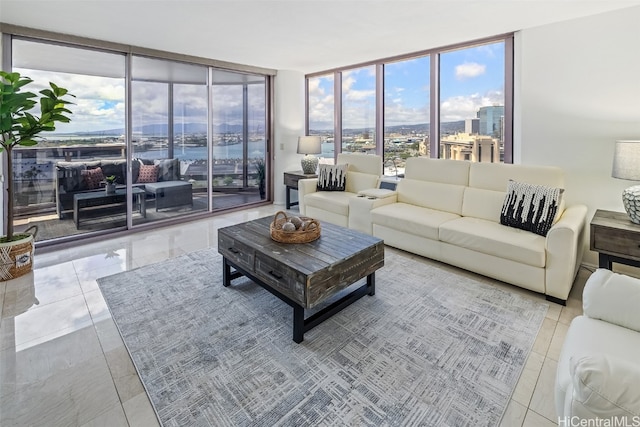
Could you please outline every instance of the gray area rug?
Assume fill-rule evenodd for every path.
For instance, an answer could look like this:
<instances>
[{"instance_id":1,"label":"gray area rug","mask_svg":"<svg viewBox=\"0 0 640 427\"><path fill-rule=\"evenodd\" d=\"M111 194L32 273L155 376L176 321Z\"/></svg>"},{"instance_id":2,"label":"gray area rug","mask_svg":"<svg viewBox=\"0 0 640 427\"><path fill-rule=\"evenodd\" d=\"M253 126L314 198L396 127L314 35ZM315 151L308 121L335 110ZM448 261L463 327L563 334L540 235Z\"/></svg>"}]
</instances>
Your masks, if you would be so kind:
<instances>
[{"instance_id":1,"label":"gray area rug","mask_svg":"<svg viewBox=\"0 0 640 427\"><path fill-rule=\"evenodd\" d=\"M443 265L420 260L387 248L385 266L376 273L376 296L366 296L306 334L302 344L292 342L292 309L246 278L237 278L229 288L222 287L222 259L215 249L202 250L157 264L97 280L163 426L407 426L495 426L501 419L549 306L489 284L489 280Z\"/></svg>"}]
</instances>

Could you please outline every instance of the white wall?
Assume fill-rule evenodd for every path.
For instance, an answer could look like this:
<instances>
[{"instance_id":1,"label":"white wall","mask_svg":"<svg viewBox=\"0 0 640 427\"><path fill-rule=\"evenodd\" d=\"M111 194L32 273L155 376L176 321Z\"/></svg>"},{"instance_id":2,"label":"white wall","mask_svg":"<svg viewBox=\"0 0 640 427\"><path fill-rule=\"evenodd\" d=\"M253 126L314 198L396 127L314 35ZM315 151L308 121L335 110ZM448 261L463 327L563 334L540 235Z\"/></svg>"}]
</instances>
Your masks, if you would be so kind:
<instances>
[{"instance_id":1,"label":"white wall","mask_svg":"<svg viewBox=\"0 0 640 427\"><path fill-rule=\"evenodd\" d=\"M274 87L275 93L274 120L274 173L273 177L274 187L274 204L285 204L285 190L283 176L284 171L301 170L300 160L301 156L297 154L297 143L298 137L304 135L305 129L305 81L304 74L295 71L279 70L275 79Z\"/></svg>"},{"instance_id":2,"label":"white wall","mask_svg":"<svg viewBox=\"0 0 640 427\"><path fill-rule=\"evenodd\" d=\"M636 183L611 178L614 141L618 139L640 139L640 20L640 6L521 31L516 38L514 141L514 158L516 163L560 166L566 171L566 200L570 203L583 203L589 207L588 222L597 208L624 212L621 198L622 189ZM588 250L588 240L583 262L597 265L597 255Z\"/></svg>"}]
</instances>

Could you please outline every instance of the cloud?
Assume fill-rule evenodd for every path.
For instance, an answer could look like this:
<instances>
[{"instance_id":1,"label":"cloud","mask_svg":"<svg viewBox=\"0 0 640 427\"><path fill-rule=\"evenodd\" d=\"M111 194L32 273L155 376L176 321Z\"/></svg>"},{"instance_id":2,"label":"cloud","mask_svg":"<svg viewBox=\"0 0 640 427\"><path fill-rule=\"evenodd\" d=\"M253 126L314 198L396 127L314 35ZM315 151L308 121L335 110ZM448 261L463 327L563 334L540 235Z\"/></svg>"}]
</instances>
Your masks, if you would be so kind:
<instances>
[{"instance_id":1,"label":"cloud","mask_svg":"<svg viewBox=\"0 0 640 427\"><path fill-rule=\"evenodd\" d=\"M463 63L455 67L455 74L457 80L463 80L476 77L485 73L486 69L486 65L475 63Z\"/></svg>"},{"instance_id":2,"label":"cloud","mask_svg":"<svg viewBox=\"0 0 640 427\"><path fill-rule=\"evenodd\" d=\"M447 122L463 120L476 117L480 107L498 105L504 105L504 93L501 91L493 91L483 94L476 93L466 96L461 96L451 97L442 101L440 109L441 122Z\"/></svg>"}]
</instances>

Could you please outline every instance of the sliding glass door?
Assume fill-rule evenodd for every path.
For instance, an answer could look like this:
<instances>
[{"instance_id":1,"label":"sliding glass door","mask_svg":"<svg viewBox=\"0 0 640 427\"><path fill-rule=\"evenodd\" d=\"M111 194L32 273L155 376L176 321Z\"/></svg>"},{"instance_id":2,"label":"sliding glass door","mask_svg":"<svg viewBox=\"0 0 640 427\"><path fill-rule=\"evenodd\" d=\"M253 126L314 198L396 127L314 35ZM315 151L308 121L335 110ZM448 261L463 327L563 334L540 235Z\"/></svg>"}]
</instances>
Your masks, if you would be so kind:
<instances>
[{"instance_id":1,"label":"sliding glass door","mask_svg":"<svg viewBox=\"0 0 640 427\"><path fill-rule=\"evenodd\" d=\"M264 76L252 75L218 70L214 70L212 81L212 137L213 149L212 180L213 210L226 209L266 199L268 186L267 159L266 80Z\"/></svg>"},{"instance_id":2,"label":"sliding glass door","mask_svg":"<svg viewBox=\"0 0 640 427\"><path fill-rule=\"evenodd\" d=\"M132 172L131 182L134 201L138 203L138 192L144 199L144 213L141 206L134 206L133 225L177 217L195 212L208 210L207 191L207 167L208 163L207 144L207 67L135 56L132 62L132 130L131 135L133 155L131 160Z\"/></svg>"},{"instance_id":3,"label":"sliding glass door","mask_svg":"<svg viewBox=\"0 0 640 427\"><path fill-rule=\"evenodd\" d=\"M45 132L39 144L32 147L17 147L13 152L13 172L15 180L14 225L17 232L35 224L40 228L35 239L39 241L126 227L126 196L107 197L103 183L106 176L114 175L124 185L127 152L125 140L125 55L14 38L11 48L12 70L35 80L28 90L35 92L49 87L49 81L66 88L75 96L70 123L59 124L54 132Z\"/></svg>"},{"instance_id":4,"label":"sliding glass door","mask_svg":"<svg viewBox=\"0 0 640 427\"><path fill-rule=\"evenodd\" d=\"M74 236L120 230L146 224L186 218L195 214L228 209L268 200L270 196L268 147L270 124L268 114L270 78L266 75L220 70L211 65L184 62L135 54L55 43L3 34L3 40L9 40L10 69L32 78L35 83L28 88L35 91L47 88L50 81L68 89L75 96L70 123L60 125L35 147L16 147L13 156L15 230L19 233L34 224L40 225L37 241L64 239ZM115 185L106 185L112 178Z\"/></svg>"}]
</instances>

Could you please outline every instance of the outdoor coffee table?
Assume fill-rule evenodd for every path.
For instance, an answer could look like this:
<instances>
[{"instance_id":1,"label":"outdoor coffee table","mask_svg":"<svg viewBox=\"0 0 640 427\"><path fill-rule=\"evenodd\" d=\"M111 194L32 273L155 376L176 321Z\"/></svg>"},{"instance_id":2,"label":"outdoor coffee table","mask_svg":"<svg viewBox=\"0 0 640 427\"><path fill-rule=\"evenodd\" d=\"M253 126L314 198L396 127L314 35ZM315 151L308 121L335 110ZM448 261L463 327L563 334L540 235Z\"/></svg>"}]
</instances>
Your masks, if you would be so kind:
<instances>
[{"instance_id":1,"label":"outdoor coffee table","mask_svg":"<svg viewBox=\"0 0 640 427\"><path fill-rule=\"evenodd\" d=\"M126 206L127 196L126 188L117 188L114 193L107 194L104 190L78 193L74 194L74 219L77 230L80 225L81 214L90 210L96 215L96 207L103 207L109 205L119 205ZM131 195L136 196L139 211L142 217L146 217L145 191L137 187L133 187Z\"/></svg>"},{"instance_id":2,"label":"outdoor coffee table","mask_svg":"<svg viewBox=\"0 0 640 427\"><path fill-rule=\"evenodd\" d=\"M384 245L381 239L356 231L328 223L321 222L321 237L313 242L300 244L279 243L271 239L269 226L274 217L267 217L219 229L218 234L218 251L223 257L223 286L228 287L233 279L245 276L293 307L293 339L297 344L303 341L304 333L343 309L366 294L373 296L375 292L375 271L384 265ZM312 309L337 293L366 277L366 283L305 318L305 309Z\"/></svg>"}]
</instances>

